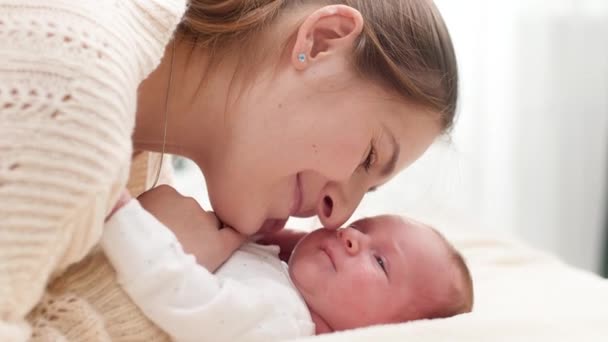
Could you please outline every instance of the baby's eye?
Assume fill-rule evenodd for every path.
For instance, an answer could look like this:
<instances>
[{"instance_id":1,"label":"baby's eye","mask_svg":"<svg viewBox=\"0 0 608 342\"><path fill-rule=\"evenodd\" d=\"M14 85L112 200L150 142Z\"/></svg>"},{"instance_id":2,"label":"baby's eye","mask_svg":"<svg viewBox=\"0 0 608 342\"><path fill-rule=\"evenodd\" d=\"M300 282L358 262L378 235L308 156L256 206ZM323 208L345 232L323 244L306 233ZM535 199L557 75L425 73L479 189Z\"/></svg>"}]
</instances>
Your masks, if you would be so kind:
<instances>
[{"instance_id":1,"label":"baby's eye","mask_svg":"<svg viewBox=\"0 0 608 342\"><path fill-rule=\"evenodd\" d=\"M380 257L379 256L375 256L376 261L378 264L382 269L386 274L387 272L384 260Z\"/></svg>"}]
</instances>

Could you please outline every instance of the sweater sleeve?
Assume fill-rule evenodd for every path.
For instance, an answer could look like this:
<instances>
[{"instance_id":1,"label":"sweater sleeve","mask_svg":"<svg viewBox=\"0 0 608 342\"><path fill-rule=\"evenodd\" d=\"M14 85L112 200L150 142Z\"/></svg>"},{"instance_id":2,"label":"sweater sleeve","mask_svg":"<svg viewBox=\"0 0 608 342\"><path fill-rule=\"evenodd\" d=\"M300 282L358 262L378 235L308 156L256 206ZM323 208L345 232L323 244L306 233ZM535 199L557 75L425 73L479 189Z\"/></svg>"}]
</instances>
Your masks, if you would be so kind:
<instances>
[{"instance_id":1,"label":"sweater sleeve","mask_svg":"<svg viewBox=\"0 0 608 342\"><path fill-rule=\"evenodd\" d=\"M165 47L185 8L185 0L70 1L2 0L0 4L0 341L19 340L28 333L23 319L40 299L50 277L83 258L100 239L104 219L126 183L132 147L130 138L134 125L138 85L160 60Z\"/></svg>"},{"instance_id":2,"label":"sweater sleeve","mask_svg":"<svg viewBox=\"0 0 608 342\"><path fill-rule=\"evenodd\" d=\"M40 59L32 54L16 59L8 57L9 65L29 72L10 73L0 70L0 319L8 324L19 324L39 300L50 277L84 257L99 240L105 216L112 207L127 179L131 149L130 134L133 118L129 118L125 109L117 107L115 111L98 98L90 97L81 86L91 80L84 74L82 78L76 79L79 67L64 65L58 66L55 73L46 73L45 68L36 66ZM0 59L3 51L0 40ZM0 69L5 67L3 58Z\"/></svg>"},{"instance_id":3,"label":"sweater sleeve","mask_svg":"<svg viewBox=\"0 0 608 342\"><path fill-rule=\"evenodd\" d=\"M196 263L194 256L185 253L175 235L141 207L136 200L132 201L115 213L106 224L102 239L102 246L110 262L116 270L119 283L145 315L178 342L203 341L234 341L246 334L265 316L267 305L263 305L264 298L256 289L232 280L218 278Z\"/></svg>"}]
</instances>

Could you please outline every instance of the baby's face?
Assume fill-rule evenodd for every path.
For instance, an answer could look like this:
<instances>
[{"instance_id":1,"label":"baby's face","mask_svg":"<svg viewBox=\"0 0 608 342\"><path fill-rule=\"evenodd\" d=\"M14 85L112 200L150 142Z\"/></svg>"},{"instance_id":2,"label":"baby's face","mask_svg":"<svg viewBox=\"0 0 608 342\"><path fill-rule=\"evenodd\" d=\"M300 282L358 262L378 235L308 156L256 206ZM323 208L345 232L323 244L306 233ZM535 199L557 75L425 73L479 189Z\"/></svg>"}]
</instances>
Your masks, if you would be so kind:
<instances>
[{"instance_id":1,"label":"baby's face","mask_svg":"<svg viewBox=\"0 0 608 342\"><path fill-rule=\"evenodd\" d=\"M396 216L381 216L358 221L346 228L335 230L321 229L308 234L296 247L289 262L290 275L312 312L322 318L334 332L377 324L395 323L410 320L424 318L420 308L428 301L428 296L445 296L445 285L453 280L448 249L439 236L430 228L417 222Z\"/></svg>"}]
</instances>

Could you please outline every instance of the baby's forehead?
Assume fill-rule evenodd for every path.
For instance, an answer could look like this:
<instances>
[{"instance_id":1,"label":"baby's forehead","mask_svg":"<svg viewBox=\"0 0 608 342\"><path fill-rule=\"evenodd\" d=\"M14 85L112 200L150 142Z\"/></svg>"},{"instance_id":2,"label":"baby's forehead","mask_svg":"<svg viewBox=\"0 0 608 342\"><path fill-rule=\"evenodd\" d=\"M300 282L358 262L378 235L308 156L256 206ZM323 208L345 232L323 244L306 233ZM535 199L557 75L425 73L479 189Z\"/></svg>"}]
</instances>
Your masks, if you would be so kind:
<instances>
[{"instance_id":1,"label":"baby's forehead","mask_svg":"<svg viewBox=\"0 0 608 342\"><path fill-rule=\"evenodd\" d=\"M440 238L433 228L425 224L405 216L393 215L383 215L379 216L370 217L357 221L353 222L352 227L365 231L372 231L380 230L393 236L401 236L416 239L426 235L427 237Z\"/></svg>"},{"instance_id":2,"label":"baby's forehead","mask_svg":"<svg viewBox=\"0 0 608 342\"><path fill-rule=\"evenodd\" d=\"M440 264L445 267L445 258L451 254L449 245L440 233L428 225L405 216L393 215L380 215L366 218L353 222L350 226L369 235L375 243L392 245L392 249L397 249L403 252L398 254L400 258L406 258L406 262L414 262L428 265L433 264Z\"/></svg>"},{"instance_id":3,"label":"baby's forehead","mask_svg":"<svg viewBox=\"0 0 608 342\"><path fill-rule=\"evenodd\" d=\"M378 216L368 217L360 219L352 223L351 226L360 229L372 229L390 227L401 229L407 229L408 220L404 217L396 215L380 215Z\"/></svg>"}]
</instances>

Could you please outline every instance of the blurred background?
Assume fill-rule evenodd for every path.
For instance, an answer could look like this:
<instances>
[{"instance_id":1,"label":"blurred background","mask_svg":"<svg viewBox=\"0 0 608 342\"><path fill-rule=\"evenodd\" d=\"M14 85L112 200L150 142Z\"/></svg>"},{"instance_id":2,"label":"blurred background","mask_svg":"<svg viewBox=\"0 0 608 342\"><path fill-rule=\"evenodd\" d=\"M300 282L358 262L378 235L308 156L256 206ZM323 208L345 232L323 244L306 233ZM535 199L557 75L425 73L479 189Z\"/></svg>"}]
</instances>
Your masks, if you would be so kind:
<instances>
[{"instance_id":1,"label":"blurred background","mask_svg":"<svg viewBox=\"0 0 608 342\"><path fill-rule=\"evenodd\" d=\"M439 140L422 159L382 189L366 197L353 218L382 213L406 213L418 218L442 218L494 233L515 236L533 246L557 255L569 264L604 275L608 274L608 0L435 0L450 29L459 58L461 81L461 98L458 121L451 137ZM197 198L205 209L209 208L201 173L192 162L175 158L177 188L183 193ZM304 228L318 227L316 220L290 220L289 226Z\"/></svg>"}]
</instances>

